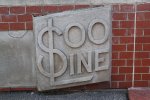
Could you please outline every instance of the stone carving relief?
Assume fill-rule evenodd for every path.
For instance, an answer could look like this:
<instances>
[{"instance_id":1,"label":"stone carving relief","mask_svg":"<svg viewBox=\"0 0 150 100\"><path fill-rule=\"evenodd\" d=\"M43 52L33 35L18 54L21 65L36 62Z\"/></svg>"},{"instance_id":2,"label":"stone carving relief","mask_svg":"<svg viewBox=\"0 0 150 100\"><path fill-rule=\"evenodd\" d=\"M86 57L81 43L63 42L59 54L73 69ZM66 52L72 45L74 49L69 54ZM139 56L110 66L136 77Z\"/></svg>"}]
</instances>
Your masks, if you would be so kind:
<instances>
[{"instance_id":1,"label":"stone carving relief","mask_svg":"<svg viewBox=\"0 0 150 100\"><path fill-rule=\"evenodd\" d=\"M37 66L36 70L37 76L37 85L39 91L45 90L61 88L67 87L87 84L105 81L110 81L111 53L111 11L110 7L106 6L107 7L101 7L90 9L85 10L73 11L66 12L39 17L34 17L34 29L36 49L36 60Z\"/></svg>"},{"instance_id":2,"label":"stone carving relief","mask_svg":"<svg viewBox=\"0 0 150 100\"><path fill-rule=\"evenodd\" d=\"M28 31L9 31L8 34L10 37L15 38L23 38L24 36L24 34L25 36Z\"/></svg>"}]
</instances>

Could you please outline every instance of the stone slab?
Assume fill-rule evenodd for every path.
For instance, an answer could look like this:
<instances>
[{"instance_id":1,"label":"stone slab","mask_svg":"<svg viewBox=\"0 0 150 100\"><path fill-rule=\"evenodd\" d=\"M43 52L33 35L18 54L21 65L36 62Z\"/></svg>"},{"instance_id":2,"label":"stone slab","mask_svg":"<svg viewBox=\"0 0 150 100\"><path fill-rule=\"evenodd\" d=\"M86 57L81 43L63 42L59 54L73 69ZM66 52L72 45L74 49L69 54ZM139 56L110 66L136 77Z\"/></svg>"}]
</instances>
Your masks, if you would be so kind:
<instances>
[{"instance_id":1,"label":"stone slab","mask_svg":"<svg viewBox=\"0 0 150 100\"><path fill-rule=\"evenodd\" d=\"M3 6L16 6L17 4L17 6L21 5L19 6L24 5L47 5L47 4L51 5L55 5L70 4L72 5L77 4L91 4L95 5L102 4L117 3L134 3L138 2L139 3L146 2L150 2L149 0L0 0L0 5Z\"/></svg>"},{"instance_id":2,"label":"stone slab","mask_svg":"<svg viewBox=\"0 0 150 100\"><path fill-rule=\"evenodd\" d=\"M39 91L53 89L75 86L94 83L106 81L110 81L111 67L111 29L112 28L111 23L111 6L106 6L104 7L92 8L84 10L70 11L59 13L38 17L33 18L36 49L36 60L37 68L36 66L37 78L37 86Z\"/></svg>"},{"instance_id":3,"label":"stone slab","mask_svg":"<svg viewBox=\"0 0 150 100\"><path fill-rule=\"evenodd\" d=\"M128 91L129 99L132 100L150 100L150 88L146 87L139 87L135 88L129 88Z\"/></svg>"},{"instance_id":4,"label":"stone slab","mask_svg":"<svg viewBox=\"0 0 150 100\"><path fill-rule=\"evenodd\" d=\"M33 32L31 31L1 31L0 34L1 35L0 38L0 86L1 88L8 87L14 88L21 87L35 87L36 85L35 68L34 44L33 39Z\"/></svg>"}]
</instances>

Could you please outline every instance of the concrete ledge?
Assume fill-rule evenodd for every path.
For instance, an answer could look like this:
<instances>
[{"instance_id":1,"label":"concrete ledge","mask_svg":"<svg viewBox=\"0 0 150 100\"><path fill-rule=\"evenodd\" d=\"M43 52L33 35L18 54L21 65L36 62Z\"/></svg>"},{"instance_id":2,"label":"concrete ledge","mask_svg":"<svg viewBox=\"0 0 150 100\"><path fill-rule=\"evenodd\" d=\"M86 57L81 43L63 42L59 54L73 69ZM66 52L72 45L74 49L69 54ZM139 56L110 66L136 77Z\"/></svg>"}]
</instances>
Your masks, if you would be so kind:
<instances>
[{"instance_id":1,"label":"concrete ledge","mask_svg":"<svg viewBox=\"0 0 150 100\"><path fill-rule=\"evenodd\" d=\"M55 91L39 92L41 93L35 92L1 92L0 95L0 99L3 100L10 100L11 97L11 100L38 100L36 99L41 100L128 100L128 97L126 92L124 91L107 91L103 90L105 91L84 91L84 92L82 91L78 92L66 91Z\"/></svg>"}]
</instances>

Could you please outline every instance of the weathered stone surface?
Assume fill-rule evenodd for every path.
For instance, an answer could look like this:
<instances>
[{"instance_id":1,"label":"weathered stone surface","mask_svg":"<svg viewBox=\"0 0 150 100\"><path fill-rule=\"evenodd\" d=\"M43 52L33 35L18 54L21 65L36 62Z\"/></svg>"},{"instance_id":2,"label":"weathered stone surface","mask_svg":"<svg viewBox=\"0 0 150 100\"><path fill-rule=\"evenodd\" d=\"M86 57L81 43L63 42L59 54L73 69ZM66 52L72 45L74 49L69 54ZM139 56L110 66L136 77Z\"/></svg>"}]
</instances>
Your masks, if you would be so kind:
<instances>
[{"instance_id":1,"label":"weathered stone surface","mask_svg":"<svg viewBox=\"0 0 150 100\"><path fill-rule=\"evenodd\" d=\"M129 3L144 2L150 2L149 0L0 0L0 5L10 5L8 6L16 5L44 5L51 4L49 5L60 4L58 5L65 4L92 4L96 5L99 4L114 3Z\"/></svg>"},{"instance_id":2,"label":"weathered stone surface","mask_svg":"<svg viewBox=\"0 0 150 100\"><path fill-rule=\"evenodd\" d=\"M34 47L33 36L33 32L31 31L12 31L2 32L1 30L0 35L1 35L0 38L0 87L35 87L36 80L35 75L35 60Z\"/></svg>"},{"instance_id":3,"label":"weathered stone surface","mask_svg":"<svg viewBox=\"0 0 150 100\"><path fill-rule=\"evenodd\" d=\"M41 90L46 90L74 86L93 83L105 81L110 81L111 54L111 8L108 6L104 7L93 8L85 10L71 11L60 13L39 17L34 17L34 29L36 49L36 62L37 66L36 70L37 74L37 82L38 90L43 91Z\"/></svg>"}]
</instances>

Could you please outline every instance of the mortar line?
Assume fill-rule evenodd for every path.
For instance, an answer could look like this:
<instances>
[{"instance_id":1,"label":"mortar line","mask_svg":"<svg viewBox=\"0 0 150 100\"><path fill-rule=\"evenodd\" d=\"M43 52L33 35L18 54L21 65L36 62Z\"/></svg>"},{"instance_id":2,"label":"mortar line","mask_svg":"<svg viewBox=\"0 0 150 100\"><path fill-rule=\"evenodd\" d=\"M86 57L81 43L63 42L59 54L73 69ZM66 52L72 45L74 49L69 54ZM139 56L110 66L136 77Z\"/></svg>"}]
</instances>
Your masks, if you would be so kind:
<instances>
[{"instance_id":1,"label":"mortar line","mask_svg":"<svg viewBox=\"0 0 150 100\"><path fill-rule=\"evenodd\" d=\"M137 4L135 2L134 7L135 7L135 11L134 14L135 12L134 19L134 42L133 55L133 66L132 79L132 87L134 87L134 81L135 67L135 57L136 43L136 16Z\"/></svg>"}]
</instances>

